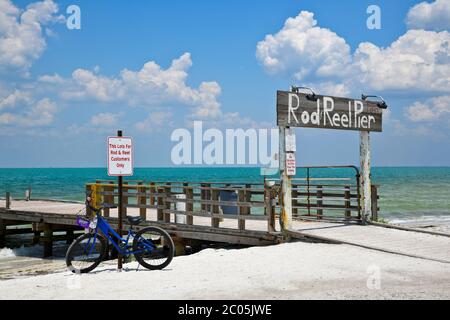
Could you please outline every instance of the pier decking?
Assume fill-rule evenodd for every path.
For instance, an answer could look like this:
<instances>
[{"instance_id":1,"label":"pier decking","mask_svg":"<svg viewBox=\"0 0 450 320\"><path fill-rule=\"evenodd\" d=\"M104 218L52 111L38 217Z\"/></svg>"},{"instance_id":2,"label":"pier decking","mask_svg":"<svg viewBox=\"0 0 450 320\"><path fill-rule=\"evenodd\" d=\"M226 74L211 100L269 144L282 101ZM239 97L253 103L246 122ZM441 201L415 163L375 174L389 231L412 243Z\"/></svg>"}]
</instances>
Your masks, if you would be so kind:
<instances>
[{"instance_id":1,"label":"pier decking","mask_svg":"<svg viewBox=\"0 0 450 320\"><path fill-rule=\"evenodd\" d=\"M336 243L344 243L386 252L442 262L450 264L450 237L429 234L418 232L391 229L378 226L316 221L295 220L290 234L292 238ZM195 217L195 224L175 223L174 218L169 222L157 222L157 209L150 209L146 212L147 220L138 227L150 225L161 226L177 239L213 242L239 243L249 245L266 245L279 243L284 240L279 226L278 220L274 221L274 230L269 232L267 228L267 220L248 220L244 230L239 230L236 219L222 219L217 227L211 227L211 217ZM51 225L50 230L69 230L76 229L76 213L83 208L85 204L48 201L13 201L10 209L4 209L5 202L0 200L0 218L5 225L33 224L33 230L47 231ZM107 218L113 226L117 226L117 209L111 209ZM140 215L139 208L128 208L127 215Z\"/></svg>"}]
</instances>

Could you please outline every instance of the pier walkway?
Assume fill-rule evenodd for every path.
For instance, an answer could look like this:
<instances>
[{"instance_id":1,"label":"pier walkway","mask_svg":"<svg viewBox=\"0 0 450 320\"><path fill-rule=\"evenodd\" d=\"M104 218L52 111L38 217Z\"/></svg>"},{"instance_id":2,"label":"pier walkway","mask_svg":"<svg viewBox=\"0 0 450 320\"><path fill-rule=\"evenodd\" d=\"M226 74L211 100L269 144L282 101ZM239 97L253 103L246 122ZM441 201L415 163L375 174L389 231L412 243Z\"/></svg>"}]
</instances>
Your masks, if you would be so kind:
<instances>
[{"instance_id":1,"label":"pier walkway","mask_svg":"<svg viewBox=\"0 0 450 320\"><path fill-rule=\"evenodd\" d=\"M294 220L290 236L294 239L348 244L375 250L396 254L448 263L450 263L450 236L434 235L421 232L400 230L371 225L348 224L322 221L312 221ZM177 239L213 242L221 242L250 245L266 245L279 243L284 241L277 218L274 222L274 231L267 231L267 221L262 219L246 220L245 230L239 230L236 219L220 219L218 227L211 227L211 218L205 217L196 217L192 225L181 223L175 223L175 217L166 222L157 220L157 209L150 209L146 211L147 219L140 227L151 225L155 225L163 227ZM76 229L76 213L84 208L84 204L78 203L47 201L13 201L9 210L5 208L5 201L0 199L0 218L5 226L15 226L14 229L8 228L6 234L21 233L16 231L18 225L32 225L31 229L26 229L33 232L47 232L48 239L46 243L51 246L52 236L48 232L48 225L53 231L60 230L70 231ZM108 220L113 226L117 226L117 209L110 209ZM127 215L140 215L139 208L128 208Z\"/></svg>"}]
</instances>

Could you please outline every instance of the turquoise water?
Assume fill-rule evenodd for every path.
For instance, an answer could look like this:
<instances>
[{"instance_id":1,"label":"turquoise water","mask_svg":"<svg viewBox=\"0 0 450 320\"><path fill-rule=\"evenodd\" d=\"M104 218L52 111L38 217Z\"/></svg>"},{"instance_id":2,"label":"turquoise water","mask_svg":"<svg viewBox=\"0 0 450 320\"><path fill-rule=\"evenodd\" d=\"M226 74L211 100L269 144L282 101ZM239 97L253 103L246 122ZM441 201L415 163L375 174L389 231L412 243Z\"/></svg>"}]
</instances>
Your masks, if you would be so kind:
<instances>
[{"instance_id":1,"label":"turquoise water","mask_svg":"<svg viewBox=\"0 0 450 320\"><path fill-rule=\"evenodd\" d=\"M379 185L381 216L391 220L450 218L450 167L377 167L372 169L372 175L373 183ZM99 179L109 179L105 168L21 168L19 169L0 169L0 197L3 197L6 191L10 191L15 198L23 198L25 191L28 187L32 187L32 198L45 198L71 200L83 200L84 184ZM259 168L136 168L132 180L160 181L249 182L262 182L263 178L260 174ZM347 177L354 176L352 169L315 169L310 171L312 177ZM298 169L297 177L305 177L305 170Z\"/></svg>"}]
</instances>

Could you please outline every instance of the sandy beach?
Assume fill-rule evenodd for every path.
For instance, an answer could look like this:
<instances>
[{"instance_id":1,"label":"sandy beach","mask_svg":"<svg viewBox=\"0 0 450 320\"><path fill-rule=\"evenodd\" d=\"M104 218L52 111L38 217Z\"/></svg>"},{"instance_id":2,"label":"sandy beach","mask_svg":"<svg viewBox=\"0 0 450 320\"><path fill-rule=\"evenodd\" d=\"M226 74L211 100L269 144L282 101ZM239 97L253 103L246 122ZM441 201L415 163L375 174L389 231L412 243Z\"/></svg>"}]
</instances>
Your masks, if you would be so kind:
<instances>
[{"instance_id":1,"label":"sandy beach","mask_svg":"<svg viewBox=\"0 0 450 320\"><path fill-rule=\"evenodd\" d=\"M391 254L345 245L338 245L297 242L265 247L254 247L242 249L206 249L194 255L176 257L167 269L160 271L148 271L142 268L136 271L136 262L125 264L125 268L121 273L117 272L115 261L104 262L92 273L80 276L64 271L47 274L0 281L0 299L450 299L450 264L443 263Z\"/></svg>"}]
</instances>

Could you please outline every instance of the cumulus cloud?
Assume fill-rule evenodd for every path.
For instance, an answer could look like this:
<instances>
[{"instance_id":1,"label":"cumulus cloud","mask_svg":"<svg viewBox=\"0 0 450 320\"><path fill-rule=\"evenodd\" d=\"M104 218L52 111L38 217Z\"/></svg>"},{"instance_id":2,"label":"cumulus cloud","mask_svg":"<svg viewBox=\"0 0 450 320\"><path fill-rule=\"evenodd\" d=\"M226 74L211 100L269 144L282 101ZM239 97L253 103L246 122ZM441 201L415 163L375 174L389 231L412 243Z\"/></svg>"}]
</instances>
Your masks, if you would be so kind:
<instances>
[{"instance_id":1,"label":"cumulus cloud","mask_svg":"<svg viewBox=\"0 0 450 320\"><path fill-rule=\"evenodd\" d=\"M414 102L411 106L407 107L405 113L408 119L414 122L423 122L442 119L449 119L450 113L450 96L441 96L428 99L425 103L419 102Z\"/></svg>"},{"instance_id":2,"label":"cumulus cloud","mask_svg":"<svg viewBox=\"0 0 450 320\"><path fill-rule=\"evenodd\" d=\"M306 11L302 11L294 18L288 18L285 23L282 29L273 35L272 34L266 35L265 39L257 43L256 55L258 59L269 73L285 73L292 74L298 81L308 76L334 76L338 73L343 73L349 64L351 59L349 46L344 39L340 37L335 33L325 28L318 27L313 13Z\"/></svg>"},{"instance_id":3,"label":"cumulus cloud","mask_svg":"<svg viewBox=\"0 0 450 320\"><path fill-rule=\"evenodd\" d=\"M33 62L41 56L46 47L46 41L42 31L44 25L57 21L63 21L64 17L56 15L58 11L58 6L51 0L46 0L29 4L23 12L15 6L10 0L0 0L0 67L8 69L12 68L25 70L31 66Z\"/></svg>"},{"instance_id":4,"label":"cumulus cloud","mask_svg":"<svg viewBox=\"0 0 450 320\"><path fill-rule=\"evenodd\" d=\"M450 92L450 79L448 76L450 73L450 33L446 31L438 32L419 30L410 30L400 37L387 48L381 48L367 42L360 44L354 55L354 67L358 73L356 73L357 77L354 82L358 80L366 87L370 87L376 90L409 90L413 89L417 92L437 91L442 92Z\"/></svg>"},{"instance_id":5,"label":"cumulus cloud","mask_svg":"<svg viewBox=\"0 0 450 320\"><path fill-rule=\"evenodd\" d=\"M51 100L46 98L34 102L28 101L26 108L19 113L14 113L7 112L0 114L0 126L8 126L31 127L36 127L47 126L51 124L54 120L54 114L58 111L56 103Z\"/></svg>"},{"instance_id":6,"label":"cumulus cloud","mask_svg":"<svg viewBox=\"0 0 450 320\"><path fill-rule=\"evenodd\" d=\"M30 94L28 92L24 92L19 90L15 90L14 92L9 94L3 98L0 98L0 110L8 108L13 108L17 106L15 105L22 103L29 104L31 100Z\"/></svg>"},{"instance_id":7,"label":"cumulus cloud","mask_svg":"<svg viewBox=\"0 0 450 320\"><path fill-rule=\"evenodd\" d=\"M152 112L148 114L147 118L142 121L137 123L135 126L137 130L144 132L149 132L157 130L163 128L161 127L171 126L173 125L172 118L173 114L172 112L164 111L155 111L157 112Z\"/></svg>"},{"instance_id":8,"label":"cumulus cloud","mask_svg":"<svg viewBox=\"0 0 450 320\"><path fill-rule=\"evenodd\" d=\"M94 71L83 69L78 69L73 72L71 78L66 79L57 75L48 75L40 77L39 81L43 83L58 84L58 90L62 98L66 100L91 100L108 103L117 102L124 102L129 105L153 106L170 103L180 103L193 107L192 115L199 118L217 118L222 115L218 97L222 90L217 82L201 82L197 88L187 85L188 71L192 64L190 53L185 53L178 58L173 60L170 66L166 70L153 61L146 62L141 69L136 71L125 69L121 71L118 77L109 77L99 74L98 67Z\"/></svg>"},{"instance_id":9,"label":"cumulus cloud","mask_svg":"<svg viewBox=\"0 0 450 320\"><path fill-rule=\"evenodd\" d=\"M96 127L112 127L117 125L118 123L119 117L122 116L122 113L113 113L106 112L102 113L99 113L95 115L92 116L90 120L90 124Z\"/></svg>"},{"instance_id":10,"label":"cumulus cloud","mask_svg":"<svg viewBox=\"0 0 450 320\"><path fill-rule=\"evenodd\" d=\"M437 0L431 3L427 2L422 2L416 5L410 9L407 15L406 22L409 28L416 29L421 29L438 31L449 30L450 28L450 0Z\"/></svg>"},{"instance_id":11,"label":"cumulus cloud","mask_svg":"<svg viewBox=\"0 0 450 320\"><path fill-rule=\"evenodd\" d=\"M256 49L256 57L269 73L287 74L298 80L305 81L314 80L314 84L321 81L336 92L345 93L351 88L360 92L368 90L387 90L425 92L450 92L450 33L446 31L439 32L420 30L409 30L385 49L368 42L361 43L352 55L346 41L330 30L318 27L312 13L303 11L297 17L287 19L282 29L274 35L267 35L264 40L259 42Z\"/></svg>"}]
</instances>

